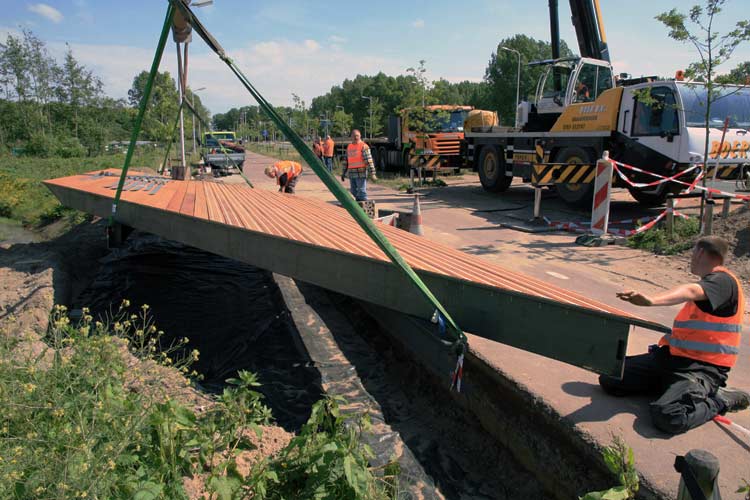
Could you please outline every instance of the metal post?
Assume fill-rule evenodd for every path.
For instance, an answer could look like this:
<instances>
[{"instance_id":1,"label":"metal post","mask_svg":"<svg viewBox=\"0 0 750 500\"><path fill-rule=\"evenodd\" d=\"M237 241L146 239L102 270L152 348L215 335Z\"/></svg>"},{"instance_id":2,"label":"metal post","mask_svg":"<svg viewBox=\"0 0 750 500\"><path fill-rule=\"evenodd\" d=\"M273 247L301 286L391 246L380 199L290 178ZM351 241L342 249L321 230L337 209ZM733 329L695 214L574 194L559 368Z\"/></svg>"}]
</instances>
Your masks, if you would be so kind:
<instances>
[{"instance_id":1,"label":"metal post","mask_svg":"<svg viewBox=\"0 0 750 500\"><path fill-rule=\"evenodd\" d=\"M534 187L534 210L533 217L535 221L541 220L541 208L542 192L542 188L538 185Z\"/></svg>"},{"instance_id":2,"label":"metal post","mask_svg":"<svg viewBox=\"0 0 750 500\"><path fill-rule=\"evenodd\" d=\"M183 99L183 90L182 86L183 78L183 71L182 56L180 50L180 44L176 41L178 71L178 92L179 102L182 103ZM180 143L180 150L181 154L180 163L184 172L186 169L184 135L184 115L181 108L179 115ZM184 178L188 178L186 171Z\"/></svg>"},{"instance_id":3,"label":"metal post","mask_svg":"<svg viewBox=\"0 0 750 500\"><path fill-rule=\"evenodd\" d=\"M722 218L726 219L730 215L731 205L731 201L732 201L730 197L726 197L723 201L722 212Z\"/></svg>"},{"instance_id":4,"label":"metal post","mask_svg":"<svg viewBox=\"0 0 750 500\"><path fill-rule=\"evenodd\" d=\"M712 232L713 212L715 204L715 200L709 198L706 202L705 212L704 217L705 219L703 227L704 230L703 233L704 236L711 236Z\"/></svg>"},{"instance_id":5,"label":"metal post","mask_svg":"<svg viewBox=\"0 0 750 500\"><path fill-rule=\"evenodd\" d=\"M666 226L669 239L673 239L674 235L674 199L671 195L667 197L666 222Z\"/></svg>"},{"instance_id":6,"label":"metal post","mask_svg":"<svg viewBox=\"0 0 750 500\"><path fill-rule=\"evenodd\" d=\"M718 483L718 477L720 466L718 458L706 450L695 449L689 451L684 457L678 456L675 462L675 468L681 475L678 491L677 500L701 500L701 493L706 500L717 500L721 498ZM691 494L692 489L695 495Z\"/></svg>"}]
</instances>

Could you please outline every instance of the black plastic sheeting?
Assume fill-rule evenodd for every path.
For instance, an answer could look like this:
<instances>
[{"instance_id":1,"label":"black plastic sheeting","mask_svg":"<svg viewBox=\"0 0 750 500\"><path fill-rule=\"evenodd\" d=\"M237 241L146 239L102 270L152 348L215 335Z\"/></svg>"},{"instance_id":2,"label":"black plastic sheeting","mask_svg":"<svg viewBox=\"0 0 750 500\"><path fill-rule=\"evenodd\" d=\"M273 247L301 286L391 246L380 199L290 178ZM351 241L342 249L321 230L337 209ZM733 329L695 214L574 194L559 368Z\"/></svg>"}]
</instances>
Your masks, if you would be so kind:
<instances>
[{"instance_id":1,"label":"black plastic sheeting","mask_svg":"<svg viewBox=\"0 0 750 500\"><path fill-rule=\"evenodd\" d=\"M257 373L261 385L260 389L278 424L292 432L299 430L309 417L311 405L322 397L321 377L300 342L295 326L288 316L283 299L270 273L251 266L149 235L138 235L127 240L125 247L116 250L102 260L97 278L78 300L78 307L88 306L95 316L118 306L123 299L128 299L136 312L143 303L149 305L159 329L164 330L163 345L185 336L189 339L188 350L199 349L200 359L192 367L204 376L201 386L210 391L221 391L227 378L234 377L239 369Z\"/></svg>"}]
</instances>

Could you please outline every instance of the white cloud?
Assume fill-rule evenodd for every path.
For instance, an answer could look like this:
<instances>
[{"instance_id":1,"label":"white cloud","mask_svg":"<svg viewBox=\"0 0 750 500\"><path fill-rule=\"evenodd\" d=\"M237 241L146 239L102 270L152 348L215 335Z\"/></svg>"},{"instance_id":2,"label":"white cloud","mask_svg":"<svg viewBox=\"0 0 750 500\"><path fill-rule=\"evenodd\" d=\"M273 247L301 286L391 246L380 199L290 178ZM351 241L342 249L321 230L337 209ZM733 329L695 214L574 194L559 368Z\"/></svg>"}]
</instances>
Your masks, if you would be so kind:
<instances>
[{"instance_id":1,"label":"white cloud","mask_svg":"<svg viewBox=\"0 0 750 500\"><path fill-rule=\"evenodd\" d=\"M425 21L421 19L418 19L412 22L412 27L419 29L424 28L425 25Z\"/></svg>"},{"instance_id":2,"label":"white cloud","mask_svg":"<svg viewBox=\"0 0 750 500\"><path fill-rule=\"evenodd\" d=\"M292 106L292 93L299 95L309 105L313 97L327 93L331 87L359 74L375 74L380 71L392 75L400 74L408 64L403 61L362 54L334 48L323 51L316 40L295 41L279 39L259 42L227 53L268 101L277 106ZM71 44L75 57L103 80L105 93L115 98L125 98L135 75L148 68L153 57L153 50L120 45L103 45ZM213 113L224 112L229 108L256 103L224 63L197 43L191 44L188 83L192 88L207 87L200 94L203 102ZM166 52L160 70L176 74L174 54ZM65 45L61 43L50 43L50 50L57 58L65 53Z\"/></svg>"},{"instance_id":3,"label":"white cloud","mask_svg":"<svg viewBox=\"0 0 750 500\"><path fill-rule=\"evenodd\" d=\"M0 26L0 42L4 43L9 35L12 35L13 37L20 38L23 36L22 32L18 28L5 26Z\"/></svg>"},{"instance_id":4,"label":"white cloud","mask_svg":"<svg viewBox=\"0 0 750 500\"><path fill-rule=\"evenodd\" d=\"M36 4L32 4L28 5L28 10L37 14L45 18L54 23L60 23L64 17L62 13L53 7L43 3Z\"/></svg>"},{"instance_id":5,"label":"white cloud","mask_svg":"<svg viewBox=\"0 0 750 500\"><path fill-rule=\"evenodd\" d=\"M342 44L347 42L347 38L342 37L337 35L333 35L329 36L328 41L334 44Z\"/></svg>"}]
</instances>

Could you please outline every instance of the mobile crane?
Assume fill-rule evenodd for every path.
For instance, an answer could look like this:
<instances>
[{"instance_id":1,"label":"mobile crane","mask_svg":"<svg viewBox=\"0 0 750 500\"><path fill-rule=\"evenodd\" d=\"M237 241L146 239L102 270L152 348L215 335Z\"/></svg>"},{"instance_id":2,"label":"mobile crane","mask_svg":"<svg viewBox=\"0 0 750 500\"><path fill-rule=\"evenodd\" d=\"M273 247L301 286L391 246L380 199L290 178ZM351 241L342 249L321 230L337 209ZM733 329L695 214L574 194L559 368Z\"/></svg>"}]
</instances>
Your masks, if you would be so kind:
<instances>
[{"instance_id":1,"label":"mobile crane","mask_svg":"<svg viewBox=\"0 0 750 500\"><path fill-rule=\"evenodd\" d=\"M468 158L477 170L484 190L498 192L506 190L516 176L537 185L554 185L563 200L572 206L585 206L591 203L596 161L606 149L613 159L664 176L670 176L704 161L706 87L702 83L650 78L616 79L611 63L598 0L569 0L581 57L561 59L557 0L549 0L552 59L529 64L545 66L532 101L518 104L515 127L475 127L465 132ZM717 163L719 178L734 178L748 162L750 146L750 89L732 86L718 88L724 98L714 103L710 119L712 148L706 163L711 167ZM679 190L680 186L663 183L649 190L628 188L635 199L645 205L660 205L671 190ZM653 177L634 171L626 171L631 182L651 182ZM728 117L728 128L722 144L720 128ZM616 185L625 183L616 177Z\"/></svg>"}]
</instances>

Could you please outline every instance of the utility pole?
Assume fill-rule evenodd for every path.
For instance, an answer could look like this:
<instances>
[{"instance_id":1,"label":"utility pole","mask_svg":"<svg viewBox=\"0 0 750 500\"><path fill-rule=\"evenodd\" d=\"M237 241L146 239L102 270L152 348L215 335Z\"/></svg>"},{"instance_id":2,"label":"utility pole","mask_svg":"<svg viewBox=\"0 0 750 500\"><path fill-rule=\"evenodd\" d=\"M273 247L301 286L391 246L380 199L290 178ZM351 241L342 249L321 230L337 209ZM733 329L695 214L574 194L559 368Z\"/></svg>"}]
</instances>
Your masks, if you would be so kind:
<instances>
[{"instance_id":1,"label":"utility pole","mask_svg":"<svg viewBox=\"0 0 750 500\"><path fill-rule=\"evenodd\" d=\"M370 115L370 139L372 139L372 114L373 112L372 107L373 97L365 96L362 95L361 98L364 99L368 99L369 101Z\"/></svg>"},{"instance_id":2,"label":"utility pole","mask_svg":"<svg viewBox=\"0 0 750 500\"><path fill-rule=\"evenodd\" d=\"M516 102L516 109L519 103L520 81L520 67L521 55L519 51L505 46L501 46L500 49L510 52L516 53L518 59L517 68L517 80L516 99L515 104Z\"/></svg>"},{"instance_id":3,"label":"utility pole","mask_svg":"<svg viewBox=\"0 0 750 500\"><path fill-rule=\"evenodd\" d=\"M193 147L193 152L194 156L197 152L196 145L197 140L196 131L196 116L192 116L192 125ZM195 90L191 90L190 97L191 95L191 106L195 111L194 97L195 93L206 89L206 87L202 87Z\"/></svg>"}]
</instances>

